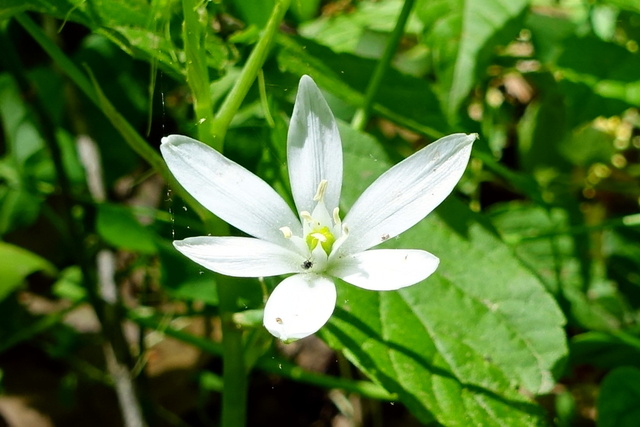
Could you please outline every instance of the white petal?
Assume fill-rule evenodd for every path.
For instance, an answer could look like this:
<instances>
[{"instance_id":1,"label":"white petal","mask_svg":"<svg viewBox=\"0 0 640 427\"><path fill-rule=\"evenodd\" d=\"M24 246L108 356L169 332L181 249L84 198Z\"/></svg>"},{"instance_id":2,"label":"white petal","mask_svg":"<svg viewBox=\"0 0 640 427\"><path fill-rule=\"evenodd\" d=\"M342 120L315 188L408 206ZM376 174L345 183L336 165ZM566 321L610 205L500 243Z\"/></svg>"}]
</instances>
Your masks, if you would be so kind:
<instances>
[{"instance_id":1,"label":"white petal","mask_svg":"<svg viewBox=\"0 0 640 427\"><path fill-rule=\"evenodd\" d=\"M310 335L316 332L327 322L334 310L337 296L333 281L324 276L309 273L291 276L282 281L274 290L266 304L264 312L264 325L271 334L284 341L299 339Z\"/></svg>"},{"instance_id":2,"label":"white petal","mask_svg":"<svg viewBox=\"0 0 640 427\"><path fill-rule=\"evenodd\" d=\"M439 263L439 259L426 251L418 250L388 249L371 250L347 256L336 260L326 273L340 278L345 281L361 288L372 290L394 290L412 285L425 279L435 271Z\"/></svg>"},{"instance_id":3,"label":"white petal","mask_svg":"<svg viewBox=\"0 0 640 427\"><path fill-rule=\"evenodd\" d=\"M301 255L276 244L258 239L242 237L222 237L203 236L189 238L173 242L176 249L192 260L206 268L225 275L237 277L254 277L271 276L304 271L302 266L306 258Z\"/></svg>"},{"instance_id":4,"label":"white petal","mask_svg":"<svg viewBox=\"0 0 640 427\"><path fill-rule=\"evenodd\" d=\"M279 229L286 226L295 234L301 235L301 226L297 218L283 199L264 181L238 164L228 159L212 148L194 139L179 135L171 135L162 139L161 151L169 168L180 184L204 206L220 218L237 228L255 237L288 246L288 243Z\"/></svg>"},{"instance_id":5,"label":"white petal","mask_svg":"<svg viewBox=\"0 0 640 427\"><path fill-rule=\"evenodd\" d=\"M341 140L335 119L320 91L312 79L306 75L301 78L288 133L288 165L293 197L298 211L305 211L312 212L315 205L313 198L316 193L319 184L323 179L328 181L324 201L330 213L339 203L342 180L342 169L343 165Z\"/></svg>"},{"instance_id":6,"label":"white petal","mask_svg":"<svg viewBox=\"0 0 640 427\"><path fill-rule=\"evenodd\" d=\"M348 227L350 235L339 249L344 253L355 253L365 250L401 233L414 225L428 214L450 194L461 177L468 163L473 143L478 135L453 134L440 139L407 158L384 173L361 195L343 220L343 224Z\"/></svg>"}]
</instances>

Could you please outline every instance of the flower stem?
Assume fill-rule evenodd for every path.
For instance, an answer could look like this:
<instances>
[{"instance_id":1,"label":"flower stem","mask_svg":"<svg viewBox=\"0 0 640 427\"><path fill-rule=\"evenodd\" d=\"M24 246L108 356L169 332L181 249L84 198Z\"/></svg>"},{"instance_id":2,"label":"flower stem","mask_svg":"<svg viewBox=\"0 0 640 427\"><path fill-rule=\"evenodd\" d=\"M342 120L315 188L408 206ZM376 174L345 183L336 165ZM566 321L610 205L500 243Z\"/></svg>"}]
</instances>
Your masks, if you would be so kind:
<instances>
[{"instance_id":1,"label":"flower stem","mask_svg":"<svg viewBox=\"0 0 640 427\"><path fill-rule=\"evenodd\" d=\"M213 119L206 64L201 48L202 34L202 27L199 15L203 11L196 6L196 0L183 0L185 53L187 57L187 77L194 100L194 109L199 125L198 131L199 139L222 153L224 145L224 138L232 119L236 113L264 63L280 23L292 0L281 0L277 2L269 19L263 34L253 50L244 66L236 83L225 99L216 117ZM233 315L238 310L239 280L217 275L216 280L218 292L223 340L222 352L223 362L223 382L221 427L240 427L246 424L246 405L248 382L248 374L245 365L242 329L233 321ZM205 219L208 230L217 235L228 235L228 230L223 223L213 218Z\"/></svg>"},{"instance_id":2,"label":"flower stem","mask_svg":"<svg viewBox=\"0 0 640 427\"><path fill-rule=\"evenodd\" d=\"M391 34L382 56L376 67L366 90L364 105L356 111L351 124L354 129L361 130L366 126L372 109L374 100L382 83L383 78L396 51L399 42L404 32L405 26L414 3L414 0L405 0L404 4L394 28Z\"/></svg>"},{"instance_id":3,"label":"flower stem","mask_svg":"<svg viewBox=\"0 0 640 427\"><path fill-rule=\"evenodd\" d=\"M186 59L186 75L193 99L198 133L198 139L210 145L218 151L222 151L222 141L213 138L212 129L214 117L210 91L210 85L206 59L206 50L204 44L205 33L203 31L207 21L207 13L206 8L200 0L182 0L184 22L183 33L184 47Z\"/></svg>"},{"instance_id":4,"label":"flower stem","mask_svg":"<svg viewBox=\"0 0 640 427\"><path fill-rule=\"evenodd\" d=\"M245 366L245 362L242 329L233 321L233 315L238 309L238 289L241 284L239 279L234 279L218 274L216 280L217 285L223 337L222 355L223 361L223 385L222 398L221 427L243 427L246 422L246 411L248 383L248 373Z\"/></svg>"},{"instance_id":5,"label":"flower stem","mask_svg":"<svg viewBox=\"0 0 640 427\"><path fill-rule=\"evenodd\" d=\"M223 102L213 123L212 130L213 137L216 141L216 146L222 147L224 138L230 123L240 106L266 59L280 24L284 16L290 5L291 0L279 0L275 5L261 37L246 62L236 83Z\"/></svg>"}]
</instances>

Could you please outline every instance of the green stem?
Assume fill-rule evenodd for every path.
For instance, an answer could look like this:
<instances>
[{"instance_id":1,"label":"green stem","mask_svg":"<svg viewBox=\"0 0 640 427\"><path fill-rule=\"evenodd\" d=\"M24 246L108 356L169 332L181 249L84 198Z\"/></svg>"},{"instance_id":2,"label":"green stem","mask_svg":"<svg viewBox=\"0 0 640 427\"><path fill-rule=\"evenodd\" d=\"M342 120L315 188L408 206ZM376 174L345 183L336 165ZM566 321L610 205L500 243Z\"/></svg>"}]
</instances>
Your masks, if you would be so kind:
<instances>
[{"instance_id":1,"label":"green stem","mask_svg":"<svg viewBox=\"0 0 640 427\"><path fill-rule=\"evenodd\" d=\"M238 279L234 279L217 274L216 280L218 292L222 332L223 382L221 427L243 427L246 422L246 413L248 382L248 373L245 366L243 339L243 331L233 319L233 314L238 311L238 288L244 284Z\"/></svg>"},{"instance_id":2,"label":"green stem","mask_svg":"<svg viewBox=\"0 0 640 427\"><path fill-rule=\"evenodd\" d=\"M238 309L239 281L218 274L216 281L217 283L223 340L222 354L223 358L223 388L221 423L221 427L240 427L246 424L246 408L248 381L248 375L245 364L242 328L233 320L233 315ZM225 136L232 119L238 110L266 59L280 24L292 0L279 0L275 5L262 36L251 53L244 66L236 83L225 99L211 127L211 135L203 140L222 152ZM220 224L214 222L210 224L212 229L220 230ZM184 4L191 0L183 0Z\"/></svg>"},{"instance_id":3,"label":"green stem","mask_svg":"<svg viewBox=\"0 0 640 427\"><path fill-rule=\"evenodd\" d=\"M198 139L210 145L218 151L222 151L222 142L213 138L212 129L214 117L210 91L210 85L206 57L206 50L204 44L204 30L207 20L207 14L206 7L198 0L182 0L183 14L184 18L183 37L186 60L186 75L193 99L198 135Z\"/></svg>"},{"instance_id":4,"label":"green stem","mask_svg":"<svg viewBox=\"0 0 640 427\"><path fill-rule=\"evenodd\" d=\"M351 124L354 129L358 130L362 130L366 124L373 106L374 100L382 83L383 78L397 49L398 44L404 32L405 26L414 3L414 0L406 0L380 60L377 65L365 93L365 99L364 104L360 109L356 111Z\"/></svg>"},{"instance_id":5,"label":"green stem","mask_svg":"<svg viewBox=\"0 0 640 427\"><path fill-rule=\"evenodd\" d=\"M275 5L262 35L246 62L236 83L227 96L222 104L214 121L212 129L213 133L213 138L217 140L216 145L222 146L225 135L231 121L234 117L267 57L280 24L284 16L290 5L291 0L279 0Z\"/></svg>"}]
</instances>

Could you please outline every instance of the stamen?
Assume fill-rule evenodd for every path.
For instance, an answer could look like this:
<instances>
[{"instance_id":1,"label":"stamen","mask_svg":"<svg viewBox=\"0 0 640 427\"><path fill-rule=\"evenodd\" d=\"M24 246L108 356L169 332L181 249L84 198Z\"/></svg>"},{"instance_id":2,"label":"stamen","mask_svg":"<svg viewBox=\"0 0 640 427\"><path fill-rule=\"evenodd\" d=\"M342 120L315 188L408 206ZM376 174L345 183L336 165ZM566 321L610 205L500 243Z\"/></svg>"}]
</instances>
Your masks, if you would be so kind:
<instances>
[{"instance_id":1,"label":"stamen","mask_svg":"<svg viewBox=\"0 0 640 427\"><path fill-rule=\"evenodd\" d=\"M315 201L321 201L323 198L328 182L327 180L321 180L318 186L318 188L316 194L313 199Z\"/></svg>"},{"instance_id":2,"label":"stamen","mask_svg":"<svg viewBox=\"0 0 640 427\"><path fill-rule=\"evenodd\" d=\"M308 211L301 211L300 214L301 217L310 224L313 222L313 219L311 215Z\"/></svg>"},{"instance_id":3,"label":"stamen","mask_svg":"<svg viewBox=\"0 0 640 427\"><path fill-rule=\"evenodd\" d=\"M290 228L286 226L280 228L279 229L283 234L286 239L288 239L292 237L292 232Z\"/></svg>"},{"instance_id":4,"label":"stamen","mask_svg":"<svg viewBox=\"0 0 640 427\"><path fill-rule=\"evenodd\" d=\"M339 215L339 207L335 207L333 211L333 220L335 225L339 225L341 222Z\"/></svg>"},{"instance_id":5,"label":"stamen","mask_svg":"<svg viewBox=\"0 0 640 427\"><path fill-rule=\"evenodd\" d=\"M310 234L312 237L316 239L322 243L326 242L329 239L323 233L317 232L315 232Z\"/></svg>"}]
</instances>

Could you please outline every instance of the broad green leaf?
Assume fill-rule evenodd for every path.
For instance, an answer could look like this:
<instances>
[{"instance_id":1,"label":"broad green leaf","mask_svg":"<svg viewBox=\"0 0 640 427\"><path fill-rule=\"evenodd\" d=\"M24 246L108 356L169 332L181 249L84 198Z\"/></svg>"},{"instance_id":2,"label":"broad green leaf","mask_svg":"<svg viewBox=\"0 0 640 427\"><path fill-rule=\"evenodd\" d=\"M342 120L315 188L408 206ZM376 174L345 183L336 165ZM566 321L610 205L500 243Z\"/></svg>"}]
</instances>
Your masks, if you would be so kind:
<instances>
[{"instance_id":1,"label":"broad green leaf","mask_svg":"<svg viewBox=\"0 0 640 427\"><path fill-rule=\"evenodd\" d=\"M620 114L626 109L640 104L640 84L637 71L640 67L640 54L628 50L614 43L606 42L593 37L574 37L564 40L564 49L555 66L556 73L560 78L560 88L566 99L565 103L568 111L572 113L572 122L575 126L599 116L607 117ZM589 56L583 53L589 51Z\"/></svg>"},{"instance_id":2,"label":"broad green leaf","mask_svg":"<svg viewBox=\"0 0 640 427\"><path fill-rule=\"evenodd\" d=\"M640 4L635 0L602 0L601 2L606 4L615 6L621 9L632 11L637 12L635 13L640 13Z\"/></svg>"},{"instance_id":3,"label":"broad green leaf","mask_svg":"<svg viewBox=\"0 0 640 427\"><path fill-rule=\"evenodd\" d=\"M434 70L439 80L440 96L442 106L451 124L455 124L457 114L461 106L480 76L484 74L491 58L498 46L505 46L511 42L521 29L529 0L421 0L416 7L416 12L425 25L426 35L424 42L432 51Z\"/></svg>"},{"instance_id":4,"label":"broad green leaf","mask_svg":"<svg viewBox=\"0 0 640 427\"><path fill-rule=\"evenodd\" d=\"M3 20L23 11L27 8L24 1L20 0L4 0L0 5L0 20Z\"/></svg>"},{"instance_id":5,"label":"broad green leaf","mask_svg":"<svg viewBox=\"0 0 640 427\"><path fill-rule=\"evenodd\" d=\"M393 29L404 2L400 0L388 0L384 2L362 2L357 5L356 10L334 16L321 17L300 27L299 32L305 37L313 40L330 48L335 52L359 53L361 45L367 32L390 33ZM412 14L405 28L405 34L419 34L422 30L422 23Z\"/></svg>"},{"instance_id":6,"label":"broad green leaf","mask_svg":"<svg viewBox=\"0 0 640 427\"><path fill-rule=\"evenodd\" d=\"M569 316L570 323L577 324L582 328L604 331L613 331L619 329L633 313L628 310L625 296L618 290L618 286L604 275L604 267L588 259L581 249L586 246L584 233L571 232L570 215L567 210L556 208L548 210L542 207L513 202L508 204L494 206L491 212L493 223L498 229L504 240L510 243L514 252L543 282L562 304ZM583 265L589 265L589 270L584 270Z\"/></svg>"},{"instance_id":7,"label":"broad green leaf","mask_svg":"<svg viewBox=\"0 0 640 427\"><path fill-rule=\"evenodd\" d=\"M629 227L625 227L618 230L605 231L603 234L603 251L608 261L608 276L615 281L620 290L626 297L629 301L631 306L636 309L640 308L640 248L637 243L640 239L640 230Z\"/></svg>"},{"instance_id":8,"label":"broad green leaf","mask_svg":"<svg viewBox=\"0 0 640 427\"><path fill-rule=\"evenodd\" d=\"M558 282L558 274L564 278L563 285L579 286L575 283L575 277L579 275L578 263L574 258L574 250L573 241L570 236L559 232L568 228L568 222L567 213L561 209L546 210L542 207L529 204L513 202L494 206L489 213L493 224L498 230L503 240L511 244L514 252L519 258L524 263L537 273L553 294L559 294L562 284ZM534 238L540 234L544 237Z\"/></svg>"},{"instance_id":9,"label":"broad green leaf","mask_svg":"<svg viewBox=\"0 0 640 427\"><path fill-rule=\"evenodd\" d=\"M451 197L431 216L384 246L425 249L437 255L442 262L435 274L424 282L396 292L368 292L345 284L339 288L339 308L323 334L332 346L343 350L352 362L391 392L397 393L404 404L425 423L434 417L439 423L450 426L484 425L545 425L541 409L515 390L522 388L536 394L551 391L568 351L563 330L564 319L558 307L537 278L516 259L508 247L499 240L487 222ZM345 183L342 197L349 204L381 172L389 167L389 161L374 141L345 127L340 128L345 147Z\"/></svg>"},{"instance_id":10,"label":"broad green leaf","mask_svg":"<svg viewBox=\"0 0 640 427\"><path fill-rule=\"evenodd\" d=\"M25 278L35 272L40 271L52 276L56 274L56 269L50 262L39 256L23 248L4 242L0 242L0 301L6 298L7 295L24 283Z\"/></svg>"},{"instance_id":11,"label":"broad green leaf","mask_svg":"<svg viewBox=\"0 0 640 427\"><path fill-rule=\"evenodd\" d=\"M598 398L598 416L597 427L633 427L637 426L640 415L640 369L632 367L621 367L613 371L607 375L602 383L601 389Z\"/></svg>"},{"instance_id":12,"label":"broad green leaf","mask_svg":"<svg viewBox=\"0 0 640 427\"><path fill-rule=\"evenodd\" d=\"M615 135L592 126L586 126L579 129L561 143L559 149L561 154L573 164L587 168L596 163L602 163L606 164L610 162L612 157L616 152L614 144L615 139Z\"/></svg>"},{"instance_id":13,"label":"broad green leaf","mask_svg":"<svg viewBox=\"0 0 640 427\"><path fill-rule=\"evenodd\" d=\"M232 7L248 25L255 25L261 28L263 28L266 24L270 14L275 4L275 0L265 0L257 2L254 0L236 0L231 3Z\"/></svg>"},{"instance_id":14,"label":"broad green leaf","mask_svg":"<svg viewBox=\"0 0 640 427\"><path fill-rule=\"evenodd\" d=\"M31 158L37 157L45 148L44 142L33 120L31 113L23 101L22 95L13 79L9 75L5 74L0 76L0 118L7 143L7 150L10 157L18 169L20 175L25 173L25 163Z\"/></svg>"},{"instance_id":15,"label":"broad green leaf","mask_svg":"<svg viewBox=\"0 0 640 427\"><path fill-rule=\"evenodd\" d=\"M60 298L65 298L74 302L79 302L85 300L87 296L87 291L83 284L82 272L79 266L75 265L63 270L60 274L57 281L53 284L52 291L53 293Z\"/></svg>"},{"instance_id":16,"label":"broad green leaf","mask_svg":"<svg viewBox=\"0 0 640 427\"><path fill-rule=\"evenodd\" d=\"M278 41L282 47L277 58L282 68L297 75L307 74L314 78L320 87L340 99L358 108L364 104L364 92L377 62L344 53L338 54L309 40L280 37ZM398 124L426 135L441 136L450 130L438 103L432 87L427 81L403 74L393 69L388 69L374 104L374 112Z\"/></svg>"},{"instance_id":17,"label":"broad green leaf","mask_svg":"<svg viewBox=\"0 0 640 427\"><path fill-rule=\"evenodd\" d=\"M41 199L18 186L14 186L0 185L0 236L19 228L27 226L35 221L40 211ZM6 179L6 177L0 171L0 179Z\"/></svg>"},{"instance_id":18,"label":"broad green leaf","mask_svg":"<svg viewBox=\"0 0 640 427\"><path fill-rule=\"evenodd\" d=\"M551 83L549 91L542 92L539 100L528 105L523 116L518 124L518 145L519 163L524 170L530 173L542 168L555 168L559 169L566 166L566 160L559 155L558 148L563 140L567 137L566 126L566 114L562 98L557 92L557 85Z\"/></svg>"},{"instance_id":19,"label":"broad green leaf","mask_svg":"<svg viewBox=\"0 0 640 427\"><path fill-rule=\"evenodd\" d=\"M565 16L557 16L532 12L527 17L525 23L526 28L531 32L531 41L535 50L535 54L536 58L544 63L554 63L562 52L563 45L563 41L575 34L577 27L576 23L570 20Z\"/></svg>"},{"instance_id":20,"label":"broad green leaf","mask_svg":"<svg viewBox=\"0 0 640 427\"><path fill-rule=\"evenodd\" d=\"M199 301L207 303L211 305L217 305L218 301L217 289L213 274L199 266L181 254L168 242L158 242L158 252L161 269L161 274L160 281L164 288L172 297L192 301Z\"/></svg>"},{"instance_id":21,"label":"broad green leaf","mask_svg":"<svg viewBox=\"0 0 640 427\"><path fill-rule=\"evenodd\" d=\"M636 346L634 346L609 333L594 331L588 331L572 337L570 344L571 363L575 366L584 365L592 365L600 368L611 369L622 366L633 366L640 369L640 349Z\"/></svg>"},{"instance_id":22,"label":"broad green leaf","mask_svg":"<svg viewBox=\"0 0 640 427\"><path fill-rule=\"evenodd\" d=\"M291 5L291 11L298 20L302 22L312 19L317 13L320 5L320 0L294 0Z\"/></svg>"},{"instance_id":23,"label":"broad green leaf","mask_svg":"<svg viewBox=\"0 0 640 427\"><path fill-rule=\"evenodd\" d=\"M105 204L98 205L96 225L97 231L105 241L117 248L135 251L147 254L152 254L157 252L153 232L139 223L132 213L125 207L113 204Z\"/></svg>"}]
</instances>

